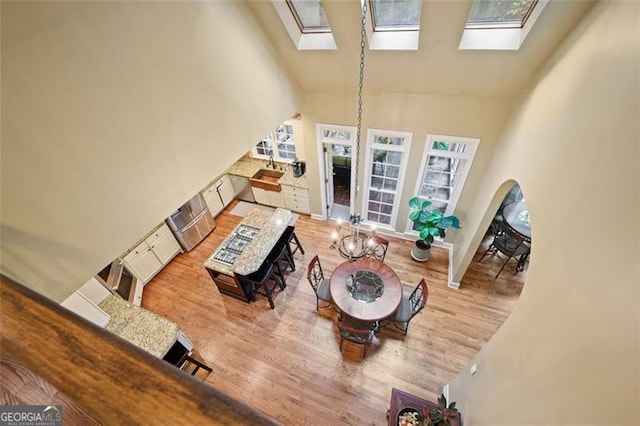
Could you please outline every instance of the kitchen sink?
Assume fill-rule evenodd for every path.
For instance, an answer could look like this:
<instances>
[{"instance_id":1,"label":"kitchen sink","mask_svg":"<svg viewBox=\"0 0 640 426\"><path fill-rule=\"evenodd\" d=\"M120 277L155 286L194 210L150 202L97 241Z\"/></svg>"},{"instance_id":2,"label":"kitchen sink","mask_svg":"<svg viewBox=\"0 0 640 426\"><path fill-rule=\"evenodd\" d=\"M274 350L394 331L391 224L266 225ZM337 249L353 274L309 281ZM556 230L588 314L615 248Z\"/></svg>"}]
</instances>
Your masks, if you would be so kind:
<instances>
[{"instance_id":1,"label":"kitchen sink","mask_svg":"<svg viewBox=\"0 0 640 426\"><path fill-rule=\"evenodd\" d=\"M264 169L260 169L249 179L251 186L259 188L270 191L279 192L282 190L278 181L283 175L284 173L276 170Z\"/></svg>"}]
</instances>

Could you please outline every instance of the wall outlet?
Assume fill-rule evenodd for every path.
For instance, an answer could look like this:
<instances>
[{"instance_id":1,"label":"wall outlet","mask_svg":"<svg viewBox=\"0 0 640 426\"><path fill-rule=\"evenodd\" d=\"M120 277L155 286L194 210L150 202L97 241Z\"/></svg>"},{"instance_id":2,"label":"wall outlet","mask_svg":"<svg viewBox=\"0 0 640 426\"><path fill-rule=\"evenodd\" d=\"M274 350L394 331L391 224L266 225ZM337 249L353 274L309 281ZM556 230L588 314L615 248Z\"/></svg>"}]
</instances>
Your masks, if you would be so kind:
<instances>
[{"instance_id":1,"label":"wall outlet","mask_svg":"<svg viewBox=\"0 0 640 426\"><path fill-rule=\"evenodd\" d=\"M476 373L477 369L477 368L476 364L472 364L470 368L470 375L474 375Z\"/></svg>"}]
</instances>

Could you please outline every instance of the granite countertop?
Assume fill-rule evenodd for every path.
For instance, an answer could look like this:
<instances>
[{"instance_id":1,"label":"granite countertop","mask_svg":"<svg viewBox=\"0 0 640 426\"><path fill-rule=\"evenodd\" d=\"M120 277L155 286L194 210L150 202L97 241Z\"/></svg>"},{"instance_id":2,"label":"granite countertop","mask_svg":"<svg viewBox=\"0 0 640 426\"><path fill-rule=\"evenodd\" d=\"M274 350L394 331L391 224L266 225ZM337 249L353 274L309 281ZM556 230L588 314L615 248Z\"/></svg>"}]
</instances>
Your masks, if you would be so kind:
<instances>
[{"instance_id":1,"label":"granite countertop","mask_svg":"<svg viewBox=\"0 0 640 426\"><path fill-rule=\"evenodd\" d=\"M265 160L255 159L245 155L244 157L237 161L225 171L225 174L229 174L251 178L258 170L267 168ZM297 187L305 189L309 189L306 177L305 175L297 178L293 176L293 169L289 164L288 169L278 181L279 184Z\"/></svg>"},{"instance_id":2,"label":"granite countertop","mask_svg":"<svg viewBox=\"0 0 640 426\"><path fill-rule=\"evenodd\" d=\"M250 211L240 224L248 225L261 230L246 247L240 256L238 257L233 265L228 265L213 259L213 255L218 249L218 247L204 263L205 267L227 275L232 275L235 273L242 275L247 275L258 270L266 258L289 224L292 217L292 212L286 209L279 208L272 212L259 209L254 209Z\"/></svg>"},{"instance_id":3,"label":"granite countertop","mask_svg":"<svg viewBox=\"0 0 640 426\"><path fill-rule=\"evenodd\" d=\"M111 319L104 328L155 356L162 358L169 350L177 339L179 328L178 324L143 308L137 306L115 295L110 295L99 304L100 308L110 315Z\"/></svg>"}]
</instances>

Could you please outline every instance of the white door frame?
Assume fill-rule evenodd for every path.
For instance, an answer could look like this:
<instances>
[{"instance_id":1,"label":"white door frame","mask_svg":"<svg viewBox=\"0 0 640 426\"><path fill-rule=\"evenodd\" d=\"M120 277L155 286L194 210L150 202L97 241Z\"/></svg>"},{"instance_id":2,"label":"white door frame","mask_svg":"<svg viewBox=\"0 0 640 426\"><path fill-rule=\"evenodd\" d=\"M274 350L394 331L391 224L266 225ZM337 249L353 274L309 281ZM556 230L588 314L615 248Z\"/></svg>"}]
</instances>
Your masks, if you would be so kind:
<instances>
[{"instance_id":1,"label":"white door frame","mask_svg":"<svg viewBox=\"0 0 640 426\"><path fill-rule=\"evenodd\" d=\"M327 198L327 183L333 184L333 176L327 176L327 170L326 159L329 157L324 154L324 147L328 146L327 150L329 151L332 145L342 145L355 147L356 126L349 126L333 124L316 123L317 154L320 174L321 204L322 213L320 216L321 219L328 219ZM355 202L353 194L355 187L355 174L353 170L356 163L355 158L352 157L351 168L351 185L350 208L350 213L355 212ZM340 138L324 137L324 130L345 131L350 133L350 139ZM352 149L353 155L357 154Z\"/></svg>"},{"instance_id":2,"label":"white door frame","mask_svg":"<svg viewBox=\"0 0 640 426\"><path fill-rule=\"evenodd\" d=\"M391 223L387 225L376 222L376 227L391 230L395 232L395 229L401 198L411 146L413 132L378 129L367 129L367 139L365 161L364 186L364 190L362 198L362 216L366 220L368 209L371 175L371 165L373 160L372 151L376 149L380 149L390 151L402 152L402 157L398 179L398 185L395 192L394 203L391 216ZM403 146L389 145L379 145L374 142L374 137L379 135L381 136L398 137L403 138L405 142Z\"/></svg>"}]
</instances>

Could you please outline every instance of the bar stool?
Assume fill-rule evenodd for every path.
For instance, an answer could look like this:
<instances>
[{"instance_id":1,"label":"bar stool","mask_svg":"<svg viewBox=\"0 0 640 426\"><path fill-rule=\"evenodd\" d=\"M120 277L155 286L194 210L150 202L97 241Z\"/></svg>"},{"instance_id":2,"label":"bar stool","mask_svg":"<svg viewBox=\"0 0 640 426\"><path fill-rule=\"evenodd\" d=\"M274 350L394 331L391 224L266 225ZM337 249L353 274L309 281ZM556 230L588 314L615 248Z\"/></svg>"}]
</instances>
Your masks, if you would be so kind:
<instances>
[{"instance_id":1,"label":"bar stool","mask_svg":"<svg viewBox=\"0 0 640 426\"><path fill-rule=\"evenodd\" d=\"M274 264L268 260L265 260L257 272L244 276L237 275L238 279L248 283L251 293L251 297L252 301L256 302L256 293L267 297L271 309L275 308L272 296L276 288L279 287L284 291L285 286L278 275L274 273Z\"/></svg>"},{"instance_id":2,"label":"bar stool","mask_svg":"<svg viewBox=\"0 0 640 426\"><path fill-rule=\"evenodd\" d=\"M198 371L202 369L210 373L212 372L212 368L206 365L200 361L194 358L190 354L186 354L182 359L180 363L180 369L187 372L193 376L195 376ZM189 372L186 367L190 364L195 365L195 367Z\"/></svg>"},{"instance_id":3,"label":"bar stool","mask_svg":"<svg viewBox=\"0 0 640 426\"><path fill-rule=\"evenodd\" d=\"M295 232L294 226L289 225L285 230L279 240L279 242L285 243L287 246L288 253L291 260L291 266L292 270L295 270L294 255L299 249L303 255L305 252ZM292 245L296 245L294 249L292 249Z\"/></svg>"},{"instance_id":4,"label":"bar stool","mask_svg":"<svg viewBox=\"0 0 640 426\"><path fill-rule=\"evenodd\" d=\"M292 258L290 257L287 244L278 241L267 257L265 261L272 263L274 267L273 269L273 273L278 276L283 286L286 287L286 281L285 274L289 266L295 271L295 265Z\"/></svg>"}]
</instances>

